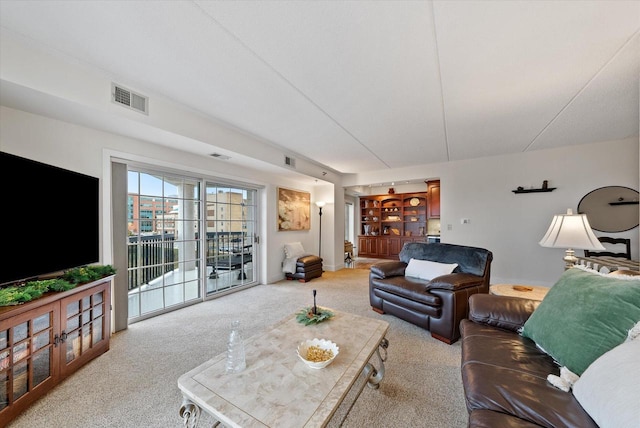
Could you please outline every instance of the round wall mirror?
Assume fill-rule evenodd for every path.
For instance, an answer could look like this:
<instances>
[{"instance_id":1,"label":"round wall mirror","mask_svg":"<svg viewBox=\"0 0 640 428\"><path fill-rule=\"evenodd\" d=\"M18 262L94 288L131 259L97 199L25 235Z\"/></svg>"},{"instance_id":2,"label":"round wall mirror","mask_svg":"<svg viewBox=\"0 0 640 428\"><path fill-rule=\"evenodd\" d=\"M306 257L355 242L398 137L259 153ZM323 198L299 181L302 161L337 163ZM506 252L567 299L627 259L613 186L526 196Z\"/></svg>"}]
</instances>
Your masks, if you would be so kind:
<instances>
[{"instance_id":1,"label":"round wall mirror","mask_svg":"<svg viewBox=\"0 0 640 428\"><path fill-rule=\"evenodd\" d=\"M592 191L585 195L580 201L578 205L578 213L587 215L591 227L595 230L603 232L621 232L629 230L639 225L639 195L638 191L627 187L617 186L607 186Z\"/></svg>"}]
</instances>

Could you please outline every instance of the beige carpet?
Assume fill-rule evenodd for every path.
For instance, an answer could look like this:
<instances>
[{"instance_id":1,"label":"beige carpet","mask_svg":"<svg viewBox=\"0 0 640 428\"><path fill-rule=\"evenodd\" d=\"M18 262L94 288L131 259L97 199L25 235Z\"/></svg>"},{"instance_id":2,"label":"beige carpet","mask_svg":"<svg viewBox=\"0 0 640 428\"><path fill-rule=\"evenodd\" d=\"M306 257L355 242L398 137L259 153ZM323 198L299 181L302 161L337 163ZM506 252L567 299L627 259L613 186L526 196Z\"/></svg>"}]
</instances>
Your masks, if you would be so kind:
<instances>
[{"instance_id":1,"label":"beige carpet","mask_svg":"<svg viewBox=\"0 0 640 428\"><path fill-rule=\"evenodd\" d=\"M352 267L356 269L364 269L369 270L372 265L376 263L385 261L385 259L373 258L355 258L352 263Z\"/></svg>"},{"instance_id":2,"label":"beige carpet","mask_svg":"<svg viewBox=\"0 0 640 428\"><path fill-rule=\"evenodd\" d=\"M460 375L460 343L450 346L431 338L428 332L391 316L381 316L371 310L368 301L368 271L364 269L344 269L338 272L328 272L310 282L284 281L269 285L261 285L134 324L129 329L112 336L110 351L91 362L30 407L11 424L11 428L57 427L72 428L103 427L178 427L183 425L177 412L182 400L176 381L180 376L213 356L225 351L229 326L233 319L240 319L246 337L257 333L301 308L312 303L312 290L317 289L317 304L374 318L382 318L390 323L388 358L385 377L379 389L365 388L344 422L343 427L467 427L467 417ZM205 416L200 426L211 426L214 420Z\"/></svg>"}]
</instances>

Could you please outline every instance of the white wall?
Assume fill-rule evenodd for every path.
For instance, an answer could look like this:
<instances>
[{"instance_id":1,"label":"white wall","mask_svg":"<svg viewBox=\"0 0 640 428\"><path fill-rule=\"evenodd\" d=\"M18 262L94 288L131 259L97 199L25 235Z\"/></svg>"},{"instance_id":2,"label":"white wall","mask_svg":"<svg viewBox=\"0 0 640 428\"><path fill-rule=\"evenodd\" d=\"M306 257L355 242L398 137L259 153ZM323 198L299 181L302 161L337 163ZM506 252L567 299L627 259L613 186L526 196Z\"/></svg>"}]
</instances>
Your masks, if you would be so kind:
<instances>
[{"instance_id":1,"label":"white wall","mask_svg":"<svg viewBox=\"0 0 640 428\"><path fill-rule=\"evenodd\" d=\"M564 250L544 248L537 244L549 226L553 215L564 213L570 207L577 213L577 205L583 196L594 189L609 185L625 186L638 190L640 186L639 157L639 143L638 138L530 152L520 154L428 165L400 170L377 171L348 177L343 181L344 185L353 186L361 183L398 181L420 177L439 177L441 184L441 230L443 242L485 247L494 253L491 283L525 283L537 285L553 285L564 269ZM639 227L626 232L605 235L630 238L632 242L632 258L639 260ZM540 188L544 179L549 181L549 186L558 188L547 193L513 194L517 186ZM470 223L464 225L459 222L463 218L471 219Z\"/></svg>"},{"instance_id":2,"label":"white wall","mask_svg":"<svg viewBox=\"0 0 640 428\"><path fill-rule=\"evenodd\" d=\"M545 285L552 285L563 271L564 250L540 247L538 243L546 231L554 214L565 214L567 207L576 212L579 201L585 194L599 187L617 185L639 189L638 143L636 139L540 151L457 163L456 168L442 174L441 184L442 233L444 242L456 242L488 248L494 253L492 282L520 282ZM558 188L548 193L515 194L511 191L520 186L541 187L543 180L549 180L549 186ZM606 235L632 238L632 258L638 259L639 233L637 227L627 232ZM470 224L460 225L460 218L471 218ZM447 230L450 223L452 230Z\"/></svg>"}]
</instances>

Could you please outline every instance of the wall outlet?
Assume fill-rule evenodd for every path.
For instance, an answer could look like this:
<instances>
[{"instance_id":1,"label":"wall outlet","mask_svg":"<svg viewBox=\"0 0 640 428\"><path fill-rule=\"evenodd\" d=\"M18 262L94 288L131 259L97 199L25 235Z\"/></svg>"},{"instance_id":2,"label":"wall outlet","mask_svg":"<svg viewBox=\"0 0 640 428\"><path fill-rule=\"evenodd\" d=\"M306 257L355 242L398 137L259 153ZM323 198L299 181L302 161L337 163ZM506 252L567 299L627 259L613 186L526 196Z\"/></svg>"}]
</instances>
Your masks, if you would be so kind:
<instances>
[{"instance_id":1,"label":"wall outlet","mask_svg":"<svg viewBox=\"0 0 640 428\"><path fill-rule=\"evenodd\" d=\"M450 231L452 230L452 224L447 224L447 230Z\"/></svg>"},{"instance_id":2,"label":"wall outlet","mask_svg":"<svg viewBox=\"0 0 640 428\"><path fill-rule=\"evenodd\" d=\"M462 218L461 220L461 224L468 224L470 223L470 219L466 218Z\"/></svg>"}]
</instances>

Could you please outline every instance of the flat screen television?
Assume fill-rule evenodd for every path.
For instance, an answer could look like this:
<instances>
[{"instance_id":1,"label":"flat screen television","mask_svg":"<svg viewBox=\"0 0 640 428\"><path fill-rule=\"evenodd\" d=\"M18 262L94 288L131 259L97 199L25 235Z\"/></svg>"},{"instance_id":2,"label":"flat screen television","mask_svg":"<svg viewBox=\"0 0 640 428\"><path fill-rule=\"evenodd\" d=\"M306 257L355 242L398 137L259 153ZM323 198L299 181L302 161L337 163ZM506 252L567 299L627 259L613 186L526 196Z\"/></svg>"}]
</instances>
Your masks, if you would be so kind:
<instances>
[{"instance_id":1,"label":"flat screen television","mask_svg":"<svg viewBox=\"0 0 640 428\"><path fill-rule=\"evenodd\" d=\"M0 285L23 281L49 278L65 270L98 262L99 258L99 179L94 177L6 153L0 151L0 177L3 184L2 195L2 217L0 238L3 249L0 259Z\"/></svg>"}]
</instances>

